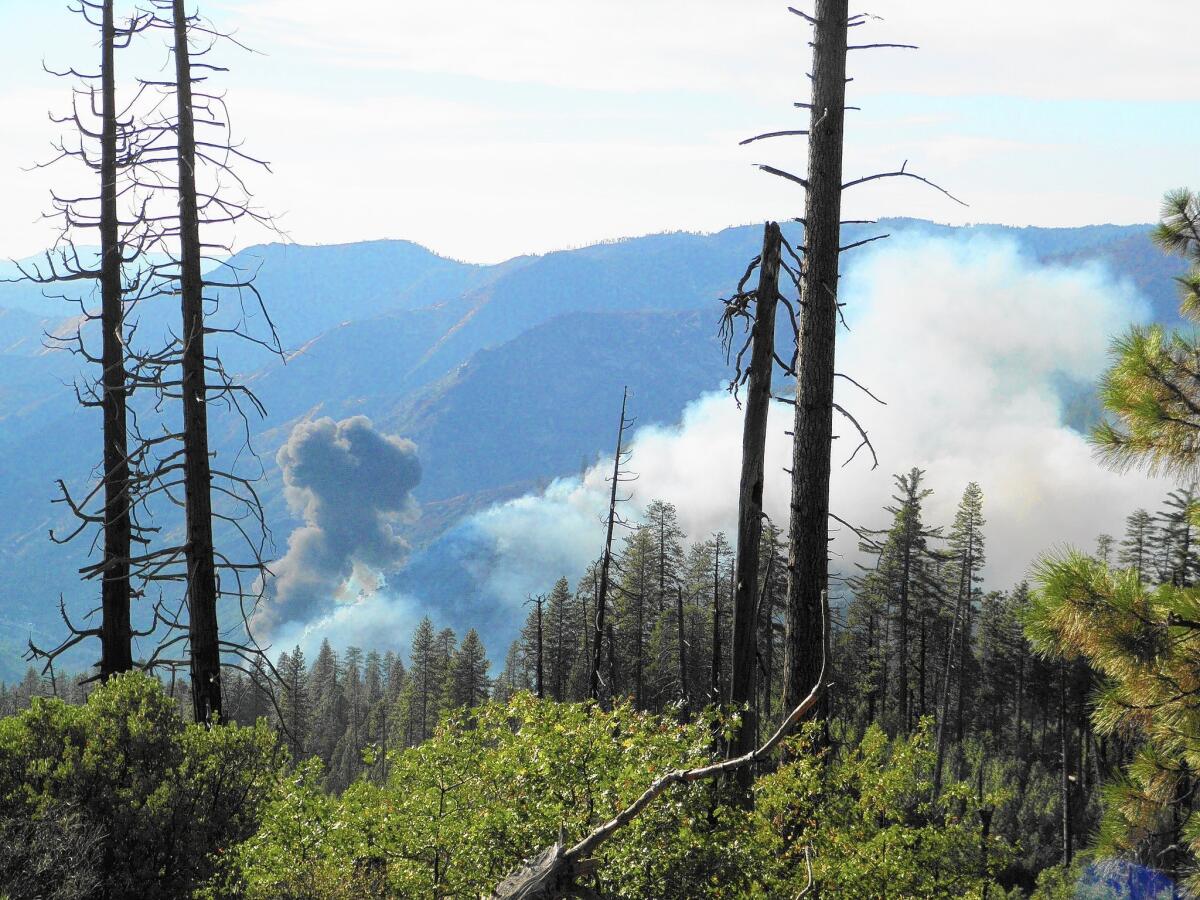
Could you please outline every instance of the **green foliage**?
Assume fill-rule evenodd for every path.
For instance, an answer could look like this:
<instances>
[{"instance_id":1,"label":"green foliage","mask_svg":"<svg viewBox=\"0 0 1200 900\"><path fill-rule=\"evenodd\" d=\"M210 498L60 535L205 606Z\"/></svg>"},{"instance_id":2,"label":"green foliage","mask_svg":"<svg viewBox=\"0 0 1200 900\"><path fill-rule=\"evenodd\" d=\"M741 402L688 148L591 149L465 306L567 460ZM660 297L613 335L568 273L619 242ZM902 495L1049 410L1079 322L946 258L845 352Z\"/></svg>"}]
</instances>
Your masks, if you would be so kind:
<instances>
[{"instance_id":1,"label":"green foliage","mask_svg":"<svg viewBox=\"0 0 1200 900\"><path fill-rule=\"evenodd\" d=\"M360 779L338 799L323 794L316 765L302 766L267 807L260 830L236 850L237 867L249 898L474 897L487 892L525 857L563 836L571 843L627 806L661 773L711 760L712 719L680 725L674 715L653 716L622 705L605 712L592 705L542 702L523 692L505 702L447 715L430 741L392 754L390 781L381 786ZM795 760L757 782L755 811L726 803L723 786L701 783L673 788L599 850L599 892L612 898L725 898L786 896L804 886L803 846L812 847L814 873L824 892L841 897L908 896L970 896L1014 857L1012 847L1000 838L987 839L988 863L983 862L978 798L966 784L952 783L937 804L929 802L933 753L927 727L907 740L890 741L874 727L856 749L831 758L799 744ZM1004 801L1000 794L984 794L984 806Z\"/></svg>"},{"instance_id":2,"label":"green foliage","mask_svg":"<svg viewBox=\"0 0 1200 900\"><path fill-rule=\"evenodd\" d=\"M1100 383L1102 404L1115 419L1097 425L1092 438L1106 459L1120 470L1142 464L1151 472L1167 472L1192 481L1200 471L1196 461L1200 458L1198 395L1200 348L1194 335L1167 334L1158 326L1133 328L1113 343L1113 364ZM1152 235L1163 251L1185 257L1192 266L1179 280L1182 316L1194 323L1200 320L1200 196L1184 189L1169 192L1164 199L1162 219Z\"/></svg>"},{"instance_id":3,"label":"green foliage","mask_svg":"<svg viewBox=\"0 0 1200 900\"><path fill-rule=\"evenodd\" d=\"M769 874L762 896L795 896L806 884L805 848L809 850L815 882L830 896L857 898L888 896L934 898L976 897L1013 858L1013 846L993 834L983 837L981 811L988 815L1009 799L1005 792L978 794L964 782L947 783L937 801L931 800L935 752L927 719L911 737L889 740L877 725L870 726L858 746L831 758L812 750L817 731L811 729L799 743L796 760L756 783L758 835L767 853L760 863Z\"/></svg>"},{"instance_id":4,"label":"green foliage","mask_svg":"<svg viewBox=\"0 0 1200 900\"><path fill-rule=\"evenodd\" d=\"M1138 860L1149 854L1156 864L1174 876L1191 869L1200 850L1200 826L1188 800L1196 771L1200 771L1200 705L1196 698L1200 671L1200 590L1169 585L1146 586L1135 570L1113 571L1090 557L1071 553L1042 559L1036 570L1040 586L1027 613L1027 634L1042 653L1086 658L1105 680L1094 700L1092 719L1097 734L1137 741L1121 775L1106 787L1097 847L1100 854ZM1200 889L1200 877L1191 876L1191 887Z\"/></svg>"},{"instance_id":5,"label":"green foliage","mask_svg":"<svg viewBox=\"0 0 1200 900\"><path fill-rule=\"evenodd\" d=\"M0 721L0 822L35 832L58 831L77 841L97 834L101 882L96 892L81 892L75 896L162 898L182 896L221 869L224 852L253 833L276 770L275 736L266 726L204 728L183 723L174 704L154 679L132 673L113 678L93 692L84 706L70 706L58 700L36 699L28 710Z\"/></svg>"}]
</instances>

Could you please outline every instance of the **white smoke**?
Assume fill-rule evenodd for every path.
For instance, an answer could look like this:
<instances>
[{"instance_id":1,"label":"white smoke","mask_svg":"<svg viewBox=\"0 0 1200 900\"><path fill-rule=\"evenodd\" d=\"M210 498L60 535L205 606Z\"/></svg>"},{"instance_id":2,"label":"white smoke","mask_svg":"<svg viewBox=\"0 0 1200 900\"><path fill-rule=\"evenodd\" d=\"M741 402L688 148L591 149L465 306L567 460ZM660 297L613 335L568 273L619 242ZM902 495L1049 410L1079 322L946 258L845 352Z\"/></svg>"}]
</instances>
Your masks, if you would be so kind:
<instances>
[{"instance_id":1,"label":"white smoke","mask_svg":"<svg viewBox=\"0 0 1200 900\"><path fill-rule=\"evenodd\" d=\"M977 480L985 493L988 585L1006 589L1022 578L1037 555L1063 543L1091 550L1099 533L1122 534L1124 517L1136 507L1155 505L1170 485L1138 475L1118 476L1096 463L1086 438L1067 424L1063 386L1085 391L1105 369L1110 338L1146 316L1148 307L1135 291L1099 265L1067 268L1036 264L1010 243L988 239L933 239L911 236L859 259L842 287L851 331L839 334L838 367L888 402L882 407L840 378L837 398L868 431L880 459L874 472L865 449L845 468L838 467L859 441L851 423L837 420L831 507L843 520L872 527L887 526L893 474L921 467L934 493L925 504L927 524L949 524L966 483ZM652 498L675 503L684 529L693 540L735 527L742 413L729 395L716 390L689 405L677 427L643 427L633 436L631 469L641 477L627 486L633 498L621 509L634 519ZM611 457L579 478L557 481L543 493L496 506L474 517L473 525L494 543L486 577L489 593L516 606L529 592L546 589L558 575L578 576L601 549ZM775 523L787 522L790 406L774 405L767 457L765 505ZM856 553L854 535L834 525L834 552L849 560Z\"/></svg>"},{"instance_id":2,"label":"white smoke","mask_svg":"<svg viewBox=\"0 0 1200 900\"><path fill-rule=\"evenodd\" d=\"M840 332L837 367L888 402L882 407L840 378L837 399L867 428L880 460L875 470L865 449L844 469L839 465L859 441L849 421L836 420L831 508L839 517L861 526L887 527L893 474L921 467L934 494L924 504L927 525L948 525L966 483L977 480L985 493L986 586L1004 590L1022 579L1038 554L1064 544L1091 550L1099 533L1122 534L1124 516L1139 506L1153 507L1172 485L1135 474L1118 476L1096 463L1086 437L1069 426L1063 394L1088 392L1106 366L1108 341L1132 322L1145 320L1149 306L1132 289L1099 265L1068 268L1040 265L1007 242L981 238L931 238L910 234L858 258L841 288L851 331ZM327 636L336 643L402 647L418 617L426 612L442 624L477 625L495 656L519 630L527 595L545 591L563 574L575 580L602 550L612 457L578 477L557 480L544 491L491 507L454 526L427 561L446 582L437 597L385 590L340 606L297 630L295 638L308 652ZM622 486L622 515L636 520L652 498L675 503L682 527L692 540L735 528L743 414L726 391L716 389L688 405L678 425L642 427L632 436L630 469L640 477ZM773 522L786 524L791 407L775 403L769 432L765 504ZM857 552L853 533L833 525L835 566L848 566Z\"/></svg>"}]
</instances>

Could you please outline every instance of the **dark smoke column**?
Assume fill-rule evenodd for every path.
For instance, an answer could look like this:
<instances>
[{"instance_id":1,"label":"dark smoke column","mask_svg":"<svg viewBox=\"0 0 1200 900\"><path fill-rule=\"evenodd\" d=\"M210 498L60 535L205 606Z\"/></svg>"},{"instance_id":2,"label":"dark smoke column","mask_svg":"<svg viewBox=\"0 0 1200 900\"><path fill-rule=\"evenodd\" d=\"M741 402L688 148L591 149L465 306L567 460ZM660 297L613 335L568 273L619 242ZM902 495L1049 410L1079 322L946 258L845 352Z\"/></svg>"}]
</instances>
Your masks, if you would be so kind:
<instances>
[{"instance_id":1,"label":"dark smoke column","mask_svg":"<svg viewBox=\"0 0 1200 900\"><path fill-rule=\"evenodd\" d=\"M364 415L336 422L328 417L297 424L275 458L283 475L287 502L305 522L289 536L287 553L270 567L275 576L253 624L266 635L285 622L305 622L328 611L352 576L394 570L406 560L409 546L393 529L394 524L415 517L418 508L412 494L422 473L413 442L380 433Z\"/></svg>"}]
</instances>

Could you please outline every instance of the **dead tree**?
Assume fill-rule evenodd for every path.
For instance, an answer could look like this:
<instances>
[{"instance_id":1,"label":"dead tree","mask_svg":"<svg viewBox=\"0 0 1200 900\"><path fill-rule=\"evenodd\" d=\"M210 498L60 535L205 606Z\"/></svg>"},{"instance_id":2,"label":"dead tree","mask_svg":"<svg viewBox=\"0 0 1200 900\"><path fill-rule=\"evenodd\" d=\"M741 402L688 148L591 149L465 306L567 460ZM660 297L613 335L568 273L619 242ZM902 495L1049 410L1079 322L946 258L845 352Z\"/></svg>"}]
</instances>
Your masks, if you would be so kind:
<instances>
[{"instance_id":1,"label":"dead tree","mask_svg":"<svg viewBox=\"0 0 1200 900\"><path fill-rule=\"evenodd\" d=\"M100 625L91 629L74 626L63 602L60 607L70 635L53 650L29 644L28 658L42 660L52 675L55 658L88 637L99 637L101 648L98 677L102 680L133 668L131 602L135 591L131 581L132 546L135 540L145 543L146 530L134 523L127 404L130 389L125 347L131 333L126 323L127 294L137 291L137 280L126 284L124 266L138 258L146 244L145 220L136 214L122 222L118 199L129 190L128 173L140 149L129 108L118 110L116 82L116 50L125 48L148 24L148 16L138 14L117 27L112 0L82 0L70 9L99 31L100 71L86 74L72 68L50 74L76 78L82 85L73 89L71 114L50 119L73 129L77 142L62 140L55 145L59 155L46 166L62 160L77 160L98 177L97 194L88 196L52 195L53 214L62 224L56 247L46 253L44 261L21 268L23 279L44 285L91 284L99 287L100 312L91 311L83 298L58 295L79 305L81 323L69 337L47 335L48 347L68 350L99 369L99 377L76 385L77 400L84 406L102 409L102 462L99 481L84 497L74 497L63 479L59 481L60 497L78 523L63 538L50 531L51 540L67 543L97 525L102 531L102 561L80 570L86 578L98 578L101 584ZM99 236L100 251L96 265L76 252L75 235L93 229ZM98 322L101 346L99 357L88 349L88 331Z\"/></svg>"},{"instance_id":2,"label":"dead tree","mask_svg":"<svg viewBox=\"0 0 1200 900\"><path fill-rule=\"evenodd\" d=\"M491 895L492 900L552 900L569 897L595 897L596 893L579 884L579 879L593 875L597 869L597 862L593 857L596 850L635 818L669 788L722 777L749 767L769 757L815 707L827 688L829 645L829 622L827 596L822 594L822 624L821 659L815 684L774 733L763 745L743 754L698 767L668 772L651 783L640 796L611 819L597 827L569 849L561 832L557 842L528 859L498 885Z\"/></svg>"},{"instance_id":3,"label":"dead tree","mask_svg":"<svg viewBox=\"0 0 1200 900\"><path fill-rule=\"evenodd\" d=\"M774 359L775 313L779 295L778 284L783 239L777 222L768 222L764 229L763 249L757 262L759 273L758 288L749 294L740 290L727 302L723 322L728 350L733 318L743 317L750 321L748 340L737 356L737 367L731 388L735 392L741 383L748 382L743 435L736 562L730 702L744 716L731 744L734 754L741 755L753 748L757 726L755 720L755 674L757 659L759 557L762 532L766 434ZM738 770L739 783L744 792L749 788L752 773L747 767ZM749 369L742 370L742 359L747 347L752 349Z\"/></svg>"},{"instance_id":4,"label":"dead tree","mask_svg":"<svg viewBox=\"0 0 1200 900\"><path fill-rule=\"evenodd\" d=\"M191 66L186 15L183 0L173 0L174 54L176 73L180 278L179 283L182 324L181 390L182 394L189 630L194 717L197 722L221 721L220 655L217 631L217 587L213 544L208 430L203 291L196 172L196 147Z\"/></svg>"},{"instance_id":5,"label":"dead tree","mask_svg":"<svg viewBox=\"0 0 1200 900\"><path fill-rule=\"evenodd\" d=\"M797 220L805 227L799 278L801 302L797 340L792 462L783 699L785 708L793 708L816 677L820 638L820 595L828 586L829 492L834 411L847 420L861 438L850 460L864 447L875 455L866 431L845 408L834 402L836 332L843 304L839 299L839 259L842 252L888 236L880 235L842 246L841 198L846 189L884 178L908 177L947 192L901 165L901 169L843 182L843 157L847 55L850 50L914 47L902 44L848 44L849 30L866 24L868 15L848 13L848 0L816 0L813 14L788 7L812 27L811 102L795 104L810 111L808 129L765 133L742 143L788 135L808 136L807 174L803 177L766 164L759 168L801 186L806 192L805 215Z\"/></svg>"},{"instance_id":6,"label":"dead tree","mask_svg":"<svg viewBox=\"0 0 1200 900\"><path fill-rule=\"evenodd\" d=\"M255 208L237 165L268 166L245 153L234 140L223 95L206 85L211 76L226 69L206 60L214 47L231 39L195 14L188 15L182 0L152 0L152 27L167 32L174 77L140 82L158 95L157 116L143 125L147 145L137 164L138 185L150 195L157 232L153 249L166 260L154 264L146 295L158 302L178 301L181 322L162 351L136 357L135 384L156 393L158 405L179 403L181 426L165 425L155 439L156 454L146 479L161 500L183 510L186 541L156 562L154 579L184 585L183 600L172 609L161 599L154 610L170 636L156 647L155 662L168 666L185 666L190 670L194 720L212 724L222 719L221 665L275 670L253 638L248 621L261 594L266 573L265 549L270 536L254 482L263 472L250 443L249 409L261 417L266 412L251 391L224 368L219 349L207 339L241 338L277 354L282 352L274 326L252 278L225 261L233 249L220 238L221 230L244 220L271 228L271 219ZM213 466L209 436L209 410L221 408L235 415L244 448L227 465ZM224 596L239 603L241 622L218 632L218 602ZM225 304L240 303L240 317L228 326L210 321ZM216 545L214 523L244 549L234 552ZM253 316L264 322L262 334L252 334L246 321ZM244 459L258 467L253 473L237 467ZM208 274L202 273L205 261L213 264Z\"/></svg>"},{"instance_id":7,"label":"dead tree","mask_svg":"<svg viewBox=\"0 0 1200 900\"><path fill-rule=\"evenodd\" d=\"M807 194L805 212L800 327L793 444L788 602L787 606L783 698L784 709L797 706L805 686L815 682L820 636L820 597L828 582L828 522L834 374L834 354L838 309L837 304L848 5L848 0L816 0L813 40L812 98L810 112Z\"/></svg>"},{"instance_id":8,"label":"dead tree","mask_svg":"<svg viewBox=\"0 0 1200 900\"><path fill-rule=\"evenodd\" d=\"M622 469L629 461L629 451L624 449L625 432L634 422L626 416L628 390L626 386L623 395L611 480L610 499L606 524L606 535L597 594L593 636L593 649L589 685L589 695L594 701L601 698L601 674L602 648L606 631L605 617L610 580L610 570L612 562L612 540L615 525L621 523L616 511L618 484L633 479ZM610 648L610 665L613 657L611 626L609 626L608 637ZM609 695L614 691L610 683Z\"/></svg>"},{"instance_id":9,"label":"dead tree","mask_svg":"<svg viewBox=\"0 0 1200 900\"><path fill-rule=\"evenodd\" d=\"M685 633L685 609L682 584L677 582L676 589L677 644L678 662L678 674L680 685L680 693L681 717L686 721L690 716L689 673L687 662L687 645Z\"/></svg>"},{"instance_id":10,"label":"dead tree","mask_svg":"<svg viewBox=\"0 0 1200 900\"><path fill-rule=\"evenodd\" d=\"M546 599L545 595L541 594L527 598L526 605L535 604L536 614L535 624L536 628L535 644L536 654L535 683L536 695L538 699L544 699L544 665L543 648L544 644L543 637L543 605Z\"/></svg>"}]
</instances>

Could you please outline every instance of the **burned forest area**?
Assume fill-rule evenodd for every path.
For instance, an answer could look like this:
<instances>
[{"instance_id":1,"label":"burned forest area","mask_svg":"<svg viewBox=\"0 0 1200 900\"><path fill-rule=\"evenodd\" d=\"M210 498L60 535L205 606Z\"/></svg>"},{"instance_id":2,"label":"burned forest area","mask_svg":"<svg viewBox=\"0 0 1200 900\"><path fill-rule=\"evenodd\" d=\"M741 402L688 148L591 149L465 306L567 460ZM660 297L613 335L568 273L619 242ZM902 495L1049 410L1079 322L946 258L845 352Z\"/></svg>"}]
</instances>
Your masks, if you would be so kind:
<instances>
[{"instance_id":1,"label":"burned forest area","mask_svg":"<svg viewBox=\"0 0 1200 900\"><path fill-rule=\"evenodd\" d=\"M667 2L360 3L338 10L312 0L69 0L0 5L0 93L11 130L0 145L0 447L0 900L471 898L980 898L1183 898L1200 896L1200 428L1200 63L1173 46L1200 14L1157 0L1135 18L1112 1L908 4Z\"/></svg>"}]
</instances>

